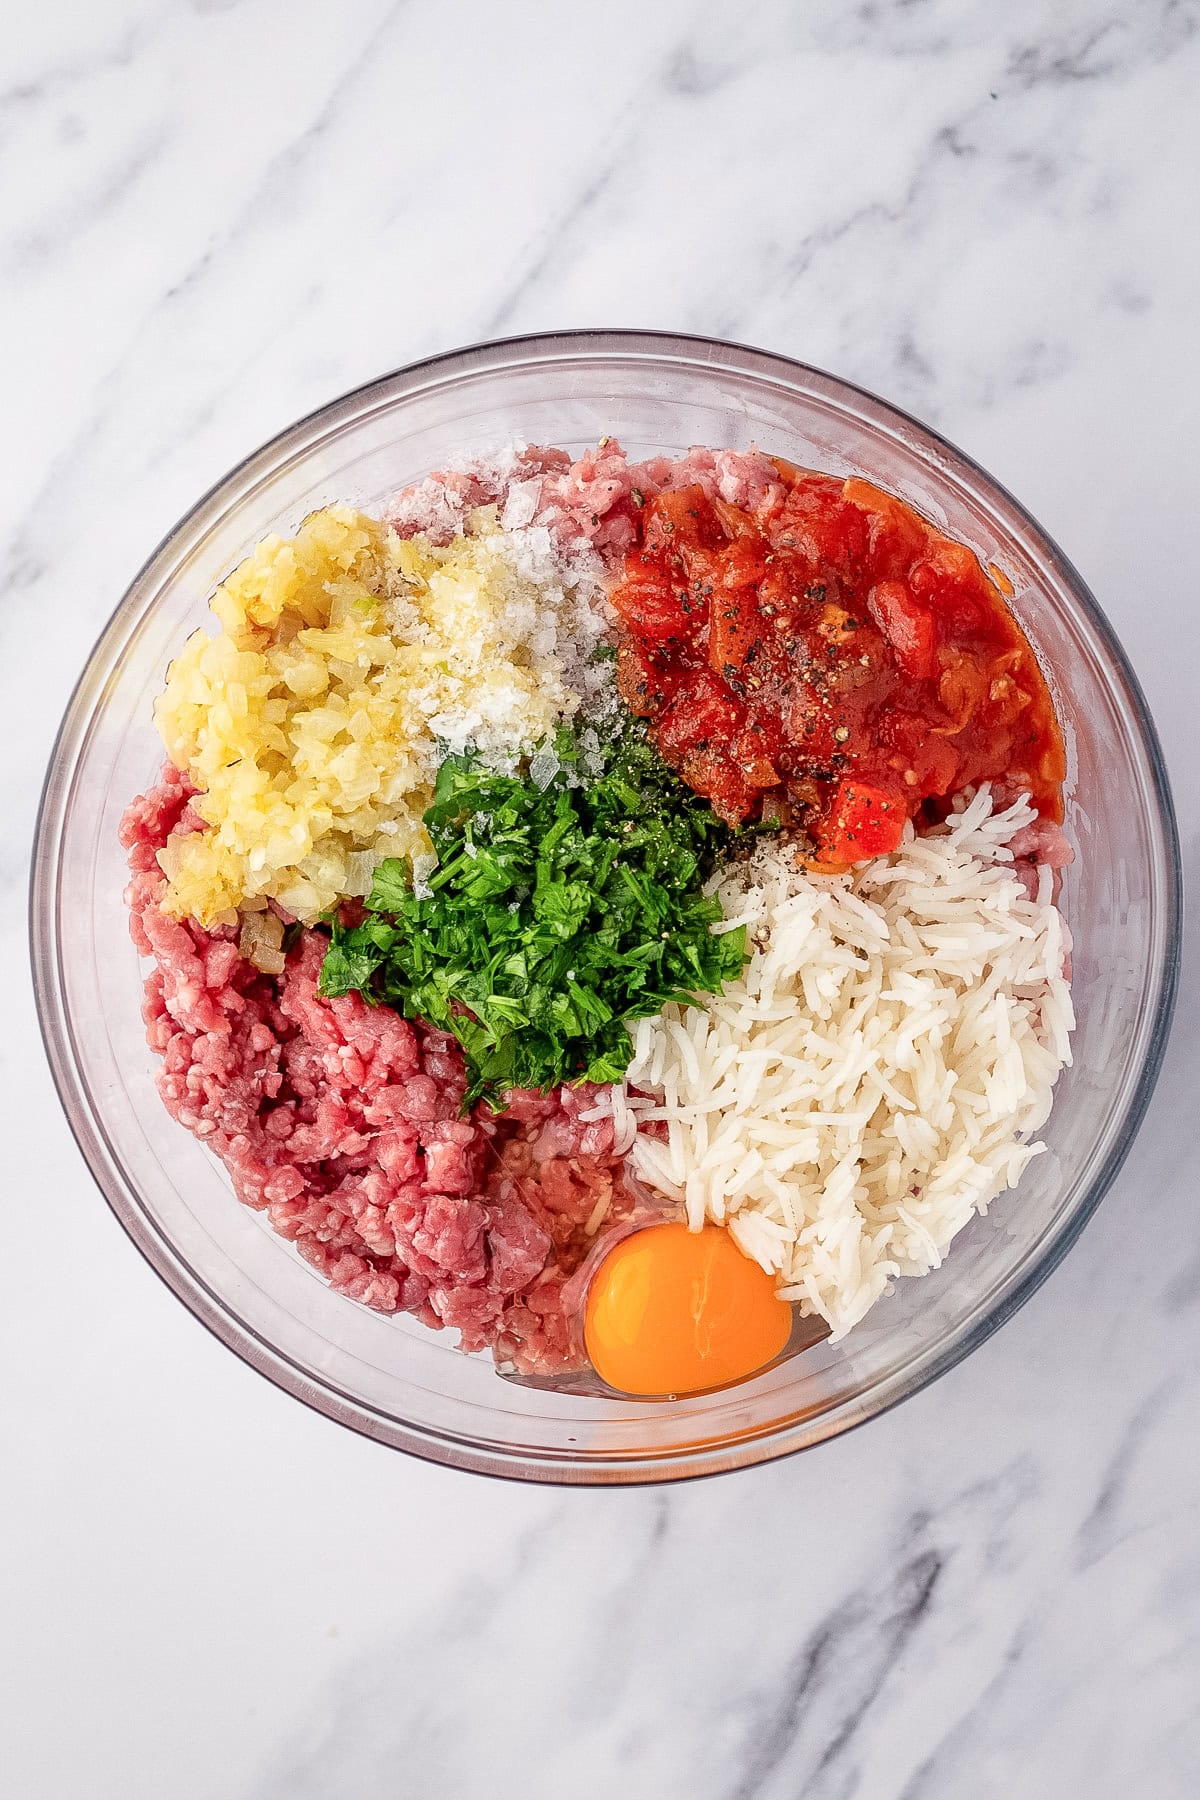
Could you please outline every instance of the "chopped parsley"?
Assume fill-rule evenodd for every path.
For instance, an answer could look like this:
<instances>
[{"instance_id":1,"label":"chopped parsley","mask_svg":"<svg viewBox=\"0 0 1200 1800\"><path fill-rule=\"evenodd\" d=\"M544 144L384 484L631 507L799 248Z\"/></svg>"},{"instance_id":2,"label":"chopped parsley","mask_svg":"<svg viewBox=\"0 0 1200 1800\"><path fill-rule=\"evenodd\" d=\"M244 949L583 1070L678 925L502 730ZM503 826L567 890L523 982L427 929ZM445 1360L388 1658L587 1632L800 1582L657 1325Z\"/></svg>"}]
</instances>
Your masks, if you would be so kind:
<instances>
[{"instance_id":1,"label":"chopped parsley","mask_svg":"<svg viewBox=\"0 0 1200 1800\"><path fill-rule=\"evenodd\" d=\"M588 775L570 732L534 754L529 775L499 775L470 754L445 759L425 821L440 861L421 897L414 893L408 861L388 858L377 867L364 921L349 927L334 920L319 991L333 997L354 990L455 1035L466 1054L469 1103L482 1096L499 1103L512 1085L545 1089L583 1079L604 1083L621 1080L632 1053L626 1022L657 1013L666 1003L691 1004L741 973L747 954L744 926L716 936L709 928L722 917L719 901L702 893L717 852L732 835L707 805L671 772L635 725L624 733L599 776Z\"/></svg>"}]
</instances>

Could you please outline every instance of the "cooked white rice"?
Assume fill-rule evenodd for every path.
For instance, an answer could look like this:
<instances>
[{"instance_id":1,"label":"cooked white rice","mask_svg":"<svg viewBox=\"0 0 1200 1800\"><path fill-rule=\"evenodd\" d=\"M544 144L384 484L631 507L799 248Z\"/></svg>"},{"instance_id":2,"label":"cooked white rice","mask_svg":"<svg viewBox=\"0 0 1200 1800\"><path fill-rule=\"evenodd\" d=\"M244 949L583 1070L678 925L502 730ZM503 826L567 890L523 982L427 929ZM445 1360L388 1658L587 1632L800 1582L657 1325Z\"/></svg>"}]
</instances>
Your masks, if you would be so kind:
<instances>
[{"instance_id":1,"label":"cooked white rice","mask_svg":"<svg viewBox=\"0 0 1200 1800\"><path fill-rule=\"evenodd\" d=\"M919 1275L938 1265L955 1234L1018 1176L1043 1145L1030 1140L1049 1115L1054 1080L1070 1058L1071 999L1064 974L1065 927L1050 898L1051 871L1043 869L1036 901L1013 869L1009 840L1037 816L1024 800L997 814L984 787L940 834L916 838L844 876L818 878L796 869L785 849L768 844L719 879L727 929L745 921L755 949L743 977L705 1007L672 1008L637 1025L629 1083L653 1097L627 1097L637 1124L665 1123L665 1141L639 1128L630 1155L642 1180L681 1202L694 1229L707 1219L728 1225L743 1250L780 1277L780 1292L841 1335L853 1327L899 1275Z\"/></svg>"}]
</instances>

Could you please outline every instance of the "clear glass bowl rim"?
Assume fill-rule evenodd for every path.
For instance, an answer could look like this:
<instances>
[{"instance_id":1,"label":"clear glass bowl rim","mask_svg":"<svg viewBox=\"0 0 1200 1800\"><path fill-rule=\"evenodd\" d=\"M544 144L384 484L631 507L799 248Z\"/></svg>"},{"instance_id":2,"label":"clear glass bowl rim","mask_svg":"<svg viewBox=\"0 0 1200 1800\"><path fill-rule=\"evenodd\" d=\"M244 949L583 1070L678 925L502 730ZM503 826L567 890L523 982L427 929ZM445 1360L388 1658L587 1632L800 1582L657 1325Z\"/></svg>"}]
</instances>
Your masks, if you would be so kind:
<instances>
[{"instance_id":1,"label":"clear glass bowl rim","mask_svg":"<svg viewBox=\"0 0 1200 1800\"><path fill-rule=\"evenodd\" d=\"M718 338L650 330L581 329L488 340L410 363L346 392L289 425L234 466L185 513L147 558L98 637L65 710L49 760L34 833L29 899L31 964L38 1020L51 1073L72 1133L108 1205L144 1259L201 1323L247 1364L316 1411L379 1442L433 1462L500 1477L572 1485L622 1485L707 1476L796 1453L877 1417L954 1367L1019 1310L1066 1255L1118 1174L1142 1121L1163 1063L1179 981L1182 926L1182 873L1175 813L1161 746L1137 676L1101 607L1067 556L1012 493L942 434L869 390L800 360ZM1029 1267L1015 1271L988 1311L967 1324L919 1363L834 1410L741 1437L732 1448L582 1462L566 1454L508 1455L397 1420L311 1374L233 1314L144 1211L79 1077L71 1020L64 1002L54 921L62 835L74 774L88 741L114 648L125 640L189 542L203 534L222 511L302 449L310 450L373 405L521 360L596 360L641 357L658 365L712 363L735 374L787 382L832 400L850 400L875 426L902 430L907 439L966 479L992 504L1009 513L1026 540L1069 587L1124 695L1154 793L1161 855L1162 952L1157 969L1148 1055L1125 1104L1122 1127L1096 1177Z\"/></svg>"}]
</instances>

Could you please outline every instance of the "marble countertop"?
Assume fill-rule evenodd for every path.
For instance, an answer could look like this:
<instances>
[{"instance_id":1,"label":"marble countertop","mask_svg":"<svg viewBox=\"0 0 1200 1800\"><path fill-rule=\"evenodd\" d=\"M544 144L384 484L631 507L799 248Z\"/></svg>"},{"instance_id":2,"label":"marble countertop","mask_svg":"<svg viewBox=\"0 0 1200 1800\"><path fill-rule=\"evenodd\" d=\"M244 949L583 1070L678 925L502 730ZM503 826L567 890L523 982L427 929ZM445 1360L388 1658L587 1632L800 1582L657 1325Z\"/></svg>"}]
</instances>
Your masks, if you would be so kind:
<instances>
[{"instance_id":1,"label":"marble countertop","mask_svg":"<svg viewBox=\"0 0 1200 1800\"><path fill-rule=\"evenodd\" d=\"M850 376L932 421L1018 492L1073 556L1132 650L1168 750L1189 866L1196 867L1196 420L1200 412L1200 7L1192 0L810 0L807 5L614 0L601 10L464 1L50 0L7 17L0 52L0 302L5 359L0 528L4 804L0 828L6 1125L0 1755L14 1800L363 1800L490 1795L783 1800L1182 1800L1200 1791L1200 1458L1200 1243L1189 1154L1200 1053L1193 955L1165 1073L1134 1154L1079 1246L1021 1314L953 1374L866 1430L782 1465L670 1491L560 1492L481 1481L400 1458L309 1413L250 1372L199 1327L142 1264L102 1204L67 1134L38 1045L25 968L24 885L39 777L66 694L94 636L142 557L201 490L291 417L393 365L491 334L588 324L678 327L775 347Z\"/></svg>"}]
</instances>

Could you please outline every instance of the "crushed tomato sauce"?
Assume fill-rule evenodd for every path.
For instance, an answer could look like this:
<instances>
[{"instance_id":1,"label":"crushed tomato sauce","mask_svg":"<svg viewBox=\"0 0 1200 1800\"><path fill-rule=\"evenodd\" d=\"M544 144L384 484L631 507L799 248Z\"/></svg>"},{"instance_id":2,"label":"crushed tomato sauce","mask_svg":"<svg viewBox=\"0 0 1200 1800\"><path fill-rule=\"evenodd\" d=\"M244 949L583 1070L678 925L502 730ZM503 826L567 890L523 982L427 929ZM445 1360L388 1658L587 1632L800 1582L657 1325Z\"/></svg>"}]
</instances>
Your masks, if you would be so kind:
<instances>
[{"instance_id":1,"label":"crushed tomato sauce","mask_svg":"<svg viewBox=\"0 0 1200 1800\"><path fill-rule=\"evenodd\" d=\"M952 794L983 780L1002 781L1007 790L1027 790L1044 818L1059 820L1066 758L1050 695L1035 656L997 587L969 549L943 535L906 504L864 481L797 471L780 462L785 496L756 513L708 496L700 486L659 493L644 504L640 545L629 553L612 599L623 626L618 657L619 691L632 710L648 719L661 754L731 823L775 815L807 832L816 865L839 868L895 849L909 817L939 818Z\"/></svg>"}]
</instances>

